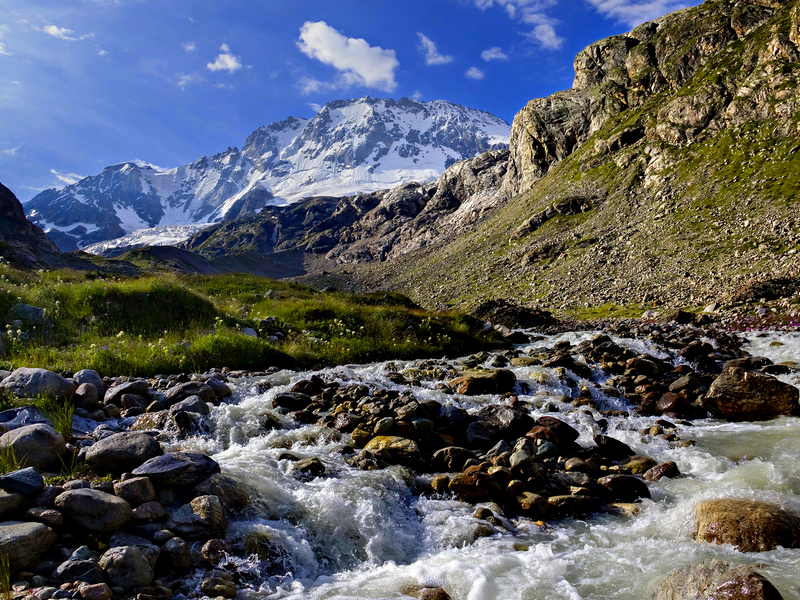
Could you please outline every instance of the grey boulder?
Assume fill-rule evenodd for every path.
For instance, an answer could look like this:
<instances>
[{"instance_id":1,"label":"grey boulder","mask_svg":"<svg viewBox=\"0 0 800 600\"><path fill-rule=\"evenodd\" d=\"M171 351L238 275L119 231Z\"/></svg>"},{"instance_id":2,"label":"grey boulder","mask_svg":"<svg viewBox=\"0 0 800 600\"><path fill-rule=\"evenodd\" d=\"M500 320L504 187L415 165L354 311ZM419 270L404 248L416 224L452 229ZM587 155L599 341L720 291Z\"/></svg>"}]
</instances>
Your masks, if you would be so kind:
<instances>
[{"instance_id":1,"label":"grey boulder","mask_svg":"<svg viewBox=\"0 0 800 600\"><path fill-rule=\"evenodd\" d=\"M121 498L95 489L78 489L67 491L59 495L55 500L55 505L65 516L80 527L92 532L111 532L120 529L131 519L131 508L128 502Z\"/></svg>"},{"instance_id":2,"label":"grey boulder","mask_svg":"<svg viewBox=\"0 0 800 600\"><path fill-rule=\"evenodd\" d=\"M164 454L160 445L154 437L142 432L122 432L106 437L86 449L86 462L97 471L103 473L120 473L132 471L148 460Z\"/></svg>"},{"instance_id":3,"label":"grey boulder","mask_svg":"<svg viewBox=\"0 0 800 600\"><path fill-rule=\"evenodd\" d=\"M166 454L150 459L132 471L132 475L149 477L155 486L193 487L221 470L219 464L211 458L201 453L175 452Z\"/></svg>"},{"instance_id":4,"label":"grey boulder","mask_svg":"<svg viewBox=\"0 0 800 600\"><path fill-rule=\"evenodd\" d=\"M188 504L181 507L174 512L167 524L168 529L187 539L208 539L223 534L227 526L227 522L223 506L218 496L209 495L196 497Z\"/></svg>"},{"instance_id":5,"label":"grey boulder","mask_svg":"<svg viewBox=\"0 0 800 600\"><path fill-rule=\"evenodd\" d=\"M118 586L128 590L135 588L149 585L153 577L153 570L148 560L137 546L121 546L112 548L105 552L100 559L100 566L106 573L113 586Z\"/></svg>"},{"instance_id":6,"label":"grey boulder","mask_svg":"<svg viewBox=\"0 0 800 600\"><path fill-rule=\"evenodd\" d=\"M39 423L16 428L6 433L0 437L0 451L4 451L9 447L13 448L14 454L21 465L34 467L40 470L58 470L62 467L60 456L64 453L66 446L64 438L50 425Z\"/></svg>"},{"instance_id":7,"label":"grey boulder","mask_svg":"<svg viewBox=\"0 0 800 600\"><path fill-rule=\"evenodd\" d=\"M11 571L15 573L35 566L38 562L41 555L48 550L57 537L55 533L48 527L40 523L24 522L6 522L0 524L0 547L10 560Z\"/></svg>"},{"instance_id":8,"label":"grey boulder","mask_svg":"<svg viewBox=\"0 0 800 600\"><path fill-rule=\"evenodd\" d=\"M60 400L69 400L76 389L75 385L63 377L46 369L32 368L18 368L0 383L0 388L6 389L23 398L35 398L41 395Z\"/></svg>"}]
</instances>

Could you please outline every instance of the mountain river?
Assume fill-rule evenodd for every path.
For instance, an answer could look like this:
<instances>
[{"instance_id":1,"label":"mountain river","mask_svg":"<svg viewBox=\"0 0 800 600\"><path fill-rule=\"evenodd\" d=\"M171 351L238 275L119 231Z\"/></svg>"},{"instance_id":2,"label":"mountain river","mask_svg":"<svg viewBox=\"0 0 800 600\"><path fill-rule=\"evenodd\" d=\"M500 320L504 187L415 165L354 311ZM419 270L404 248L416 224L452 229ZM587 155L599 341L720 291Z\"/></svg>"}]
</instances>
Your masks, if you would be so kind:
<instances>
[{"instance_id":1,"label":"mountain river","mask_svg":"<svg viewBox=\"0 0 800 600\"><path fill-rule=\"evenodd\" d=\"M199 451L212 455L226 473L249 485L254 505L228 528L229 539L266 541L259 556L230 559L248 598L388 598L417 597L422 587L443 587L454 600L647 599L665 576L679 567L714 557L732 563L759 563L759 569L787 599L800 597L800 548L744 554L730 546L693 542L693 507L701 500L730 497L766 500L800 512L800 417L755 423L730 423L706 418L679 427L679 436L697 444L673 449L664 438L642 435L659 417L608 417L608 433L658 462L675 461L684 477L648 483L652 498L643 500L635 517L599 513L587 518L538 523L524 518L504 519L491 524L473 517L477 507L451 498L415 494L415 475L399 466L367 472L349 466L342 451L350 436L315 425L299 425L272 407L272 397L313 374L282 371L261 378L231 380L235 399L212 410L213 434L172 443L171 450ZM559 401L571 391L554 369L510 366L517 378L519 399L530 403L532 417L551 412L580 431L579 445L590 446L600 414ZM390 370L402 370L413 363L394 362L338 367L317 372L323 379L413 393L418 400L431 399L475 411L486 403L500 402L499 397L446 395L428 381L418 386L396 385L385 377ZM800 333L752 333L743 348L755 356L765 356L776 362L800 363ZM301 458L319 457L328 474L303 483L292 475L292 462L280 456L288 451ZM670 352L641 340L613 338L619 345L678 363ZM622 410L628 406L623 399L606 397L597 386L585 380L599 408ZM597 334L581 332L551 336L519 349L566 340L576 344ZM278 419L284 428L265 432L258 425L266 418ZM779 378L800 388L800 373L796 370ZM607 376L596 370L595 384Z\"/></svg>"}]
</instances>

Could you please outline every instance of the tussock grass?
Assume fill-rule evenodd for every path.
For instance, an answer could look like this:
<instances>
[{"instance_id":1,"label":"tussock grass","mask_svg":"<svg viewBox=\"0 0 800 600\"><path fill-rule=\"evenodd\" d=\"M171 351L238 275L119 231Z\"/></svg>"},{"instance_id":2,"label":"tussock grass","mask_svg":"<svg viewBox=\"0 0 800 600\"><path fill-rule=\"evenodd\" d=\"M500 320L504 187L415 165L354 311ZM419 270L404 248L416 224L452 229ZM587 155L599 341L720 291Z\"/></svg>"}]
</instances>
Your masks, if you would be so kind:
<instances>
[{"instance_id":1,"label":"tussock grass","mask_svg":"<svg viewBox=\"0 0 800 600\"><path fill-rule=\"evenodd\" d=\"M4 475L19 470L21 467L20 462L16 456L13 447L10 445L0 449L0 475ZM0 569L0 577L2 576L2 572Z\"/></svg>"},{"instance_id":2,"label":"tussock grass","mask_svg":"<svg viewBox=\"0 0 800 600\"><path fill-rule=\"evenodd\" d=\"M65 373L89 367L104 375L143 376L205 370L212 367L253 370L343 364L376 360L451 355L483 349L492 342L481 335L481 323L464 315L425 312L401 294L375 294L321 293L307 286L241 274L210 276L153 275L139 278L102 278L93 273L55 272L22 272L0 265L0 324L6 331L7 356L0 360L0 369L16 366L42 367ZM12 308L17 302L44 308L46 321L37 325L13 323ZM245 335L244 328L262 329L258 338ZM265 328L260 321L269 317L271 325ZM276 328L282 335L270 338Z\"/></svg>"}]
</instances>

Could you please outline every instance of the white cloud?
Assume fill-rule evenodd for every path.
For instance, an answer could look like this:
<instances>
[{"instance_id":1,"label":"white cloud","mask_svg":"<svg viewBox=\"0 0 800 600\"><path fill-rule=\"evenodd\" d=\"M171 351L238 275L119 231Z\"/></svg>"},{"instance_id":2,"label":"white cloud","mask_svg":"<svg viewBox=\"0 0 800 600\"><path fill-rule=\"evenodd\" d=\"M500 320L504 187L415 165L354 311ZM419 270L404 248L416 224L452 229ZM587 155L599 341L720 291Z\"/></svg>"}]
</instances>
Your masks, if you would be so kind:
<instances>
[{"instance_id":1,"label":"white cloud","mask_svg":"<svg viewBox=\"0 0 800 600\"><path fill-rule=\"evenodd\" d=\"M240 58L232 54L228 45L223 43L220 49L220 53L212 64L209 62L206 66L206 68L212 71L216 71L225 70L232 74L243 67Z\"/></svg>"},{"instance_id":2,"label":"white cloud","mask_svg":"<svg viewBox=\"0 0 800 600\"><path fill-rule=\"evenodd\" d=\"M684 2L676 0L650 0L646 1L624 0L587 0L599 12L605 16L632 27L649 20L676 10L697 4L697 2Z\"/></svg>"},{"instance_id":3,"label":"white cloud","mask_svg":"<svg viewBox=\"0 0 800 600\"><path fill-rule=\"evenodd\" d=\"M557 4L557 0L473 0L476 6L482 10L497 6L505 9L509 17L535 27L525 36L545 49L556 50L560 49L565 39L557 35L555 27L559 22L548 15L546 11ZM618 2L626 0L588 0L592 2Z\"/></svg>"},{"instance_id":4,"label":"white cloud","mask_svg":"<svg viewBox=\"0 0 800 600\"><path fill-rule=\"evenodd\" d=\"M300 30L300 39L297 43L298 48L309 57L336 68L339 72L336 82L326 84L312 79L301 80L300 84L306 94L324 88L341 89L356 85L392 92L396 89L395 70L399 65L394 51L371 46L363 39L348 38L324 22L305 22Z\"/></svg>"},{"instance_id":5,"label":"white cloud","mask_svg":"<svg viewBox=\"0 0 800 600\"><path fill-rule=\"evenodd\" d=\"M423 99L423 96L421 92L417 90L411 96L411 98L415 100L420 101Z\"/></svg>"},{"instance_id":6,"label":"white cloud","mask_svg":"<svg viewBox=\"0 0 800 600\"><path fill-rule=\"evenodd\" d=\"M482 52L481 56L484 61L501 60L508 60L508 55L505 54L500 47L492 47Z\"/></svg>"},{"instance_id":7,"label":"white cloud","mask_svg":"<svg viewBox=\"0 0 800 600\"><path fill-rule=\"evenodd\" d=\"M58 171L54 169L50 169L50 172L61 182L67 185L71 185L76 183L85 177L83 176L72 173L63 173Z\"/></svg>"},{"instance_id":8,"label":"white cloud","mask_svg":"<svg viewBox=\"0 0 800 600\"><path fill-rule=\"evenodd\" d=\"M21 146L19 146L12 148L1 151L5 154L12 156L16 156L18 151L20 150Z\"/></svg>"},{"instance_id":9,"label":"white cloud","mask_svg":"<svg viewBox=\"0 0 800 600\"><path fill-rule=\"evenodd\" d=\"M198 74L194 73L187 74L179 73L176 85L182 89L189 85L194 84L198 84L206 81L205 78Z\"/></svg>"},{"instance_id":10,"label":"white cloud","mask_svg":"<svg viewBox=\"0 0 800 600\"><path fill-rule=\"evenodd\" d=\"M0 42L0 55L2 55L9 56L13 54L5 49L5 45L1 40Z\"/></svg>"},{"instance_id":11,"label":"white cloud","mask_svg":"<svg viewBox=\"0 0 800 600\"><path fill-rule=\"evenodd\" d=\"M452 56L444 55L440 54L434 42L424 34L417 32L420 42L420 49L424 56L426 65L430 66L450 63L454 60Z\"/></svg>"},{"instance_id":12,"label":"white cloud","mask_svg":"<svg viewBox=\"0 0 800 600\"><path fill-rule=\"evenodd\" d=\"M236 88L232 85L227 84L223 83L218 83L214 85L215 88L220 89L225 89L232 90Z\"/></svg>"},{"instance_id":13,"label":"white cloud","mask_svg":"<svg viewBox=\"0 0 800 600\"><path fill-rule=\"evenodd\" d=\"M468 78L476 80L481 80L485 77L485 73L477 67L472 67L466 71L465 76Z\"/></svg>"},{"instance_id":14,"label":"white cloud","mask_svg":"<svg viewBox=\"0 0 800 600\"><path fill-rule=\"evenodd\" d=\"M308 103L307 105L316 113L318 113L322 108L323 107L319 104L315 103Z\"/></svg>"},{"instance_id":15,"label":"white cloud","mask_svg":"<svg viewBox=\"0 0 800 600\"><path fill-rule=\"evenodd\" d=\"M336 86L332 84L326 84L320 81L310 78L305 77L300 79L299 83L301 90L301 92L305 95L318 92L319 91L326 88L335 89Z\"/></svg>"},{"instance_id":16,"label":"white cloud","mask_svg":"<svg viewBox=\"0 0 800 600\"><path fill-rule=\"evenodd\" d=\"M197 48L197 44L193 41L188 42L182 43L183 49L184 47L185 52L189 53L195 51Z\"/></svg>"},{"instance_id":17,"label":"white cloud","mask_svg":"<svg viewBox=\"0 0 800 600\"><path fill-rule=\"evenodd\" d=\"M141 168L148 167L158 171L166 171L170 168L161 167L154 164L142 160L136 157L132 162Z\"/></svg>"},{"instance_id":18,"label":"white cloud","mask_svg":"<svg viewBox=\"0 0 800 600\"><path fill-rule=\"evenodd\" d=\"M40 31L59 39L70 41L78 41L93 38L94 34L92 33L75 36L75 32L71 29L59 27L51 24L43 27L33 27L34 30Z\"/></svg>"},{"instance_id":19,"label":"white cloud","mask_svg":"<svg viewBox=\"0 0 800 600\"><path fill-rule=\"evenodd\" d=\"M103 49L99 49L98 48L97 53L99 56L105 56L109 54L109 52Z\"/></svg>"}]
</instances>

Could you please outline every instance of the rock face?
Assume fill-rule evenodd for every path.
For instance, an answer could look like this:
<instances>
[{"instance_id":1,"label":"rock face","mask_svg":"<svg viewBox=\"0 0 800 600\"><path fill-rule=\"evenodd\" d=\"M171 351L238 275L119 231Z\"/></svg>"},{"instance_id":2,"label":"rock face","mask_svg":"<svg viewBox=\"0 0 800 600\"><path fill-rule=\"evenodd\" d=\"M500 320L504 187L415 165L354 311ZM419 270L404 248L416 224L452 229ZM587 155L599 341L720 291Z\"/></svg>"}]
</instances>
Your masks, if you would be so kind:
<instances>
[{"instance_id":1,"label":"rock face","mask_svg":"<svg viewBox=\"0 0 800 600\"><path fill-rule=\"evenodd\" d=\"M17 573L22 570L34 567L43 553L48 550L57 537L55 533L48 527L39 523L6 522L0 524L0 547L9 559L12 573Z\"/></svg>"},{"instance_id":2,"label":"rock face","mask_svg":"<svg viewBox=\"0 0 800 600\"><path fill-rule=\"evenodd\" d=\"M13 371L11 375L0 382L0 387L8 390L23 398L35 398L40 395L61 400L69 400L76 389L75 385L59 375L45 369L33 368L20 368Z\"/></svg>"},{"instance_id":3,"label":"rock face","mask_svg":"<svg viewBox=\"0 0 800 600\"><path fill-rule=\"evenodd\" d=\"M49 425L43 424L34 424L11 430L0 438L0 449L12 448L17 459L21 465L32 467L42 470L59 470L61 466L60 457L64 452L66 447L64 438Z\"/></svg>"},{"instance_id":4,"label":"rock face","mask_svg":"<svg viewBox=\"0 0 800 600\"><path fill-rule=\"evenodd\" d=\"M797 416L800 412L800 390L769 375L745 370L744 368L734 366L726 369L712 384L703 401L703 406L715 417L733 421L760 421L774 419L783 415Z\"/></svg>"},{"instance_id":5,"label":"rock face","mask_svg":"<svg viewBox=\"0 0 800 600\"><path fill-rule=\"evenodd\" d=\"M780 546L787 548L800 548L800 516L786 511L775 505L757 501L732 499L717 499L703 502L697 507L694 534L695 541L704 541L719 544L732 544L741 552L759 552L768 551Z\"/></svg>"},{"instance_id":6,"label":"rock face","mask_svg":"<svg viewBox=\"0 0 800 600\"><path fill-rule=\"evenodd\" d=\"M688 565L670 574L658 587L650 600L720 600L724 599L737 600L782 600L782 596L768 580L758 573L755 565L731 565L727 562L716 560L709 560L696 564Z\"/></svg>"},{"instance_id":7,"label":"rock face","mask_svg":"<svg viewBox=\"0 0 800 600\"><path fill-rule=\"evenodd\" d=\"M49 257L59 254L58 248L40 229L26 218L22 205L9 189L0 184L0 255L15 263L29 267L35 266L47 261Z\"/></svg>"}]
</instances>

